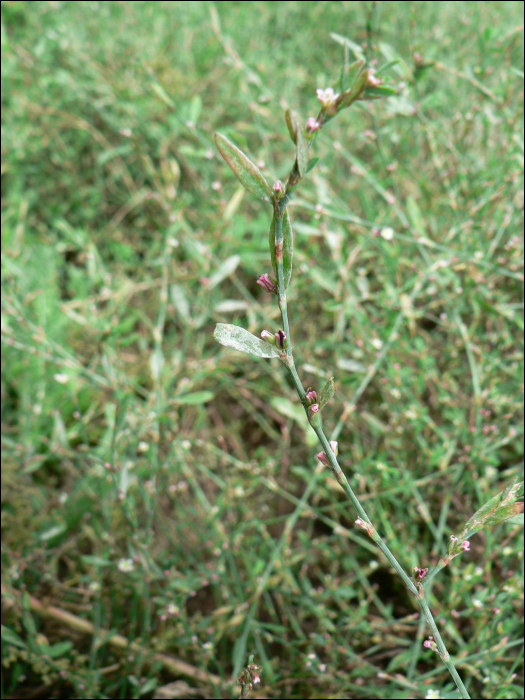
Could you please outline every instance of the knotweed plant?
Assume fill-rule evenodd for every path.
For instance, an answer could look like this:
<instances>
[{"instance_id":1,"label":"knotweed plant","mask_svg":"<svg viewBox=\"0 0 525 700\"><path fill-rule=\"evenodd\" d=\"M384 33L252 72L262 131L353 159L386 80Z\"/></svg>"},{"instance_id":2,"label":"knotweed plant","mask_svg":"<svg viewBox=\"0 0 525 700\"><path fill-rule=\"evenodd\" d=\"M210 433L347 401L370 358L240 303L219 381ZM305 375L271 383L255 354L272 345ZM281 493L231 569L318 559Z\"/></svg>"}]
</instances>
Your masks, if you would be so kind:
<instances>
[{"instance_id":1,"label":"knotweed plant","mask_svg":"<svg viewBox=\"0 0 525 700\"><path fill-rule=\"evenodd\" d=\"M357 514L355 525L367 533L392 565L421 609L430 629L430 635L424 643L425 648L433 649L447 667L463 699L470 697L439 632L425 596L427 588L438 572L457 556L469 550L471 536L483 528L507 520L523 523L522 483L514 483L492 498L468 521L459 535L450 537L447 553L431 571L428 567L417 567L408 574L384 542L351 487L338 462L338 443L328 439L322 427L322 411L335 393L334 377L330 378L320 391L304 387L295 367L286 292L292 278L293 234L288 205L294 192L306 176L316 165L318 158L310 158L310 150L323 127L340 112L360 100L369 101L387 97L395 93L373 69L366 67L364 59L351 64L345 59L337 86L317 90L317 98L322 106L316 117L309 117L303 125L296 120L288 109L285 116L287 128L295 148L295 158L286 182L277 181L271 186L257 167L247 156L219 132L215 136L216 144L222 156L236 177L251 194L271 206L272 216L269 226L269 249L274 278L262 273L257 282L265 291L276 296L282 319L282 328L262 331L259 338L241 327L228 324L217 324L213 337L222 345L262 358L279 360L288 371L307 416L309 424L316 434L322 449L316 456L325 466L329 467L351 502ZM250 677L243 686L243 691L254 680Z\"/></svg>"}]
</instances>

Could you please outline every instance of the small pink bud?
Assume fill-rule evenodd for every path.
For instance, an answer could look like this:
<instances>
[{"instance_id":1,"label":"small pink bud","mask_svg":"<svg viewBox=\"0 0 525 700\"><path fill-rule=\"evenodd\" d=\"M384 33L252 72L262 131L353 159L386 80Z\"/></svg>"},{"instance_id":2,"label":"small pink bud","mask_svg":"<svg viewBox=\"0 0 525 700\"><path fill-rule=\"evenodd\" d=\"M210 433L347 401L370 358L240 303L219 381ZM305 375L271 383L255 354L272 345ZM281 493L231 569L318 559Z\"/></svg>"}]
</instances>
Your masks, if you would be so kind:
<instances>
[{"instance_id":1,"label":"small pink bud","mask_svg":"<svg viewBox=\"0 0 525 700\"><path fill-rule=\"evenodd\" d=\"M310 403L314 403L316 400L316 393L314 390L310 389L309 389L306 394L306 398Z\"/></svg>"},{"instance_id":2,"label":"small pink bud","mask_svg":"<svg viewBox=\"0 0 525 700\"><path fill-rule=\"evenodd\" d=\"M283 190L283 185L281 181L279 180L275 182L273 186L273 191L277 194L282 192Z\"/></svg>"},{"instance_id":3,"label":"small pink bud","mask_svg":"<svg viewBox=\"0 0 525 700\"><path fill-rule=\"evenodd\" d=\"M355 525L364 530L368 532L369 526L365 521L360 518L359 518L355 521Z\"/></svg>"},{"instance_id":4,"label":"small pink bud","mask_svg":"<svg viewBox=\"0 0 525 700\"><path fill-rule=\"evenodd\" d=\"M305 127L309 134L312 134L319 129L321 125L319 123L314 117L309 117L306 122Z\"/></svg>"},{"instance_id":5,"label":"small pink bud","mask_svg":"<svg viewBox=\"0 0 525 700\"><path fill-rule=\"evenodd\" d=\"M260 677L256 675L254 675L253 678L253 684L258 684L260 681Z\"/></svg>"},{"instance_id":6,"label":"small pink bud","mask_svg":"<svg viewBox=\"0 0 525 700\"><path fill-rule=\"evenodd\" d=\"M318 404L313 404L310 408L311 412L315 414L316 413L319 411L319 407Z\"/></svg>"},{"instance_id":7,"label":"small pink bud","mask_svg":"<svg viewBox=\"0 0 525 700\"><path fill-rule=\"evenodd\" d=\"M282 329L280 329L275 335L276 344L280 347L284 349L288 345L286 335Z\"/></svg>"},{"instance_id":8,"label":"small pink bud","mask_svg":"<svg viewBox=\"0 0 525 700\"><path fill-rule=\"evenodd\" d=\"M276 293L277 289L275 283L271 279L268 274L264 274L258 278L257 283L264 289L268 292L272 293Z\"/></svg>"},{"instance_id":9,"label":"small pink bud","mask_svg":"<svg viewBox=\"0 0 525 700\"><path fill-rule=\"evenodd\" d=\"M331 441L330 444L331 448L333 452L337 457L338 454L338 445L337 441Z\"/></svg>"},{"instance_id":10,"label":"small pink bud","mask_svg":"<svg viewBox=\"0 0 525 700\"><path fill-rule=\"evenodd\" d=\"M324 453L322 451L315 456L322 462L322 464L326 466L330 466L328 461Z\"/></svg>"},{"instance_id":11,"label":"small pink bud","mask_svg":"<svg viewBox=\"0 0 525 700\"><path fill-rule=\"evenodd\" d=\"M460 547L464 553L470 550L470 543L468 540L461 543Z\"/></svg>"},{"instance_id":12,"label":"small pink bud","mask_svg":"<svg viewBox=\"0 0 525 700\"><path fill-rule=\"evenodd\" d=\"M275 335L266 330L261 331L261 338L268 343L272 345L275 345L276 341Z\"/></svg>"},{"instance_id":13,"label":"small pink bud","mask_svg":"<svg viewBox=\"0 0 525 700\"><path fill-rule=\"evenodd\" d=\"M458 539L456 536L452 535L449 540L450 545L451 547L455 547L458 541Z\"/></svg>"}]
</instances>

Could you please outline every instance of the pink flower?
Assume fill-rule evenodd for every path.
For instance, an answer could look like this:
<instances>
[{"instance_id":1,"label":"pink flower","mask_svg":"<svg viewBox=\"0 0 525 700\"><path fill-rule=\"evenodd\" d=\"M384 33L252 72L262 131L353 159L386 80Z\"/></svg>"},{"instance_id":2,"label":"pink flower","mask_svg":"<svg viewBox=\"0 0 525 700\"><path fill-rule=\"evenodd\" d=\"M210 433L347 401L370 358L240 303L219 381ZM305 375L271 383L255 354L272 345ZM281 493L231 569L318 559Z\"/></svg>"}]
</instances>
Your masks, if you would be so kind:
<instances>
[{"instance_id":1,"label":"pink flower","mask_svg":"<svg viewBox=\"0 0 525 700\"><path fill-rule=\"evenodd\" d=\"M324 108L328 107L336 101L340 94L334 92L333 88L330 87L325 89L317 89L316 92L317 98L321 103Z\"/></svg>"},{"instance_id":2,"label":"pink flower","mask_svg":"<svg viewBox=\"0 0 525 700\"><path fill-rule=\"evenodd\" d=\"M283 330L280 329L277 333L275 333L276 344L282 348L284 349L288 343L287 342L286 335Z\"/></svg>"},{"instance_id":3,"label":"pink flower","mask_svg":"<svg viewBox=\"0 0 525 700\"><path fill-rule=\"evenodd\" d=\"M283 185L281 181L279 180L275 182L273 186L273 191L276 193L281 193L283 190Z\"/></svg>"},{"instance_id":4,"label":"pink flower","mask_svg":"<svg viewBox=\"0 0 525 700\"><path fill-rule=\"evenodd\" d=\"M264 289L268 292L272 293L276 293L277 289L275 283L271 279L268 274L264 274L258 278L257 283Z\"/></svg>"},{"instance_id":5,"label":"pink flower","mask_svg":"<svg viewBox=\"0 0 525 700\"><path fill-rule=\"evenodd\" d=\"M322 462L323 465L328 466L329 466L329 463L327 459L325 454L322 451L315 456Z\"/></svg>"},{"instance_id":6,"label":"pink flower","mask_svg":"<svg viewBox=\"0 0 525 700\"><path fill-rule=\"evenodd\" d=\"M306 394L306 398L310 403L314 403L316 400L316 392L311 389L310 388Z\"/></svg>"},{"instance_id":7,"label":"pink flower","mask_svg":"<svg viewBox=\"0 0 525 700\"><path fill-rule=\"evenodd\" d=\"M305 127L309 134L313 133L319 129L321 125L319 123L314 117L309 117L306 122Z\"/></svg>"},{"instance_id":8,"label":"pink flower","mask_svg":"<svg viewBox=\"0 0 525 700\"><path fill-rule=\"evenodd\" d=\"M318 404L312 404L314 405L310 406L310 409L312 413L317 413L319 411L319 407Z\"/></svg>"},{"instance_id":9,"label":"pink flower","mask_svg":"<svg viewBox=\"0 0 525 700\"><path fill-rule=\"evenodd\" d=\"M468 540L461 543L460 547L464 553L470 550L470 543Z\"/></svg>"},{"instance_id":10,"label":"pink flower","mask_svg":"<svg viewBox=\"0 0 525 700\"><path fill-rule=\"evenodd\" d=\"M374 87L378 86L382 84L382 80L379 78L375 76L375 69L369 67L368 72L367 87Z\"/></svg>"}]
</instances>

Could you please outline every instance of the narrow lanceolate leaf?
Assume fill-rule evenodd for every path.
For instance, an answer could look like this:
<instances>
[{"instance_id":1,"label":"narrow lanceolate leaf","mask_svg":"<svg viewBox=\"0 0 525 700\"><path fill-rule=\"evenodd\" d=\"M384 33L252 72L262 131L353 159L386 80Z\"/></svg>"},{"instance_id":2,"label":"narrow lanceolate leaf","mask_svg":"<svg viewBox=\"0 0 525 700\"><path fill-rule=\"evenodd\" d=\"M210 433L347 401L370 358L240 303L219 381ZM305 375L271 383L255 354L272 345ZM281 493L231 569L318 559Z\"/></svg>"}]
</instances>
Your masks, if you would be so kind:
<instances>
[{"instance_id":1,"label":"narrow lanceolate leaf","mask_svg":"<svg viewBox=\"0 0 525 700\"><path fill-rule=\"evenodd\" d=\"M220 133L216 133L215 136L216 145L222 156L234 174L248 191L263 201L272 201L272 190L262 174L255 164L239 149Z\"/></svg>"},{"instance_id":2,"label":"narrow lanceolate leaf","mask_svg":"<svg viewBox=\"0 0 525 700\"><path fill-rule=\"evenodd\" d=\"M294 119L292 113L290 109L287 109L285 115L286 123L291 139L294 144L296 143L297 123Z\"/></svg>"},{"instance_id":3,"label":"narrow lanceolate leaf","mask_svg":"<svg viewBox=\"0 0 525 700\"><path fill-rule=\"evenodd\" d=\"M363 69L356 77L352 86L348 91L344 93L339 97L337 102L339 110L349 106L360 97L365 87L368 80L368 69Z\"/></svg>"},{"instance_id":4,"label":"narrow lanceolate leaf","mask_svg":"<svg viewBox=\"0 0 525 700\"><path fill-rule=\"evenodd\" d=\"M241 327L229 324L216 324L214 335L214 339L221 344L247 354L265 358L280 358L279 352L272 346Z\"/></svg>"},{"instance_id":5,"label":"narrow lanceolate leaf","mask_svg":"<svg viewBox=\"0 0 525 700\"><path fill-rule=\"evenodd\" d=\"M307 166L306 170L306 174L307 174L313 170L313 169L320 159L319 157L315 157L311 159L310 159Z\"/></svg>"},{"instance_id":6,"label":"narrow lanceolate leaf","mask_svg":"<svg viewBox=\"0 0 525 700\"><path fill-rule=\"evenodd\" d=\"M397 90L391 86L381 85L383 86L366 87L359 99L363 100L378 99L392 96L397 94Z\"/></svg>"},{"instance_id":7,"label":"narrow lanceolate leaf","mask_svg":"<svg viewBox=\"0 0 525 700\"><path fill-rule=\"evenodd\" d=\"M298 124L297 131L297 162L299 173L301 178L305 176L307 171L308 163L308 143L305 137L302 127Z\"/></svg>"},{"instance_id":8,"label":"narrow lanceolate leaf","mask_svg":"<svg viewBox=\"0 0 525 700\"><path fill-rule=\"evenodd\" d=\"M342 87L341 92L345 92L347 85L351 88L356 78L361 71L365 65L365 60L358 60L347 66L343 66L342 70L341 79L341 85Z\"/></svg>"},{"instance_id":9,"label":"narrow lanceolate leaf","mask_svg":"<svg viewBox=\"0 0 525 700\"><path fill-rule=\"evenodd\" d=\"M293 250L293 233L289 216L286 210L283 219L283 268L284 288L286 289L290 281L292 272ZM272 219L269 235L269 242L272 266L276 278L278 279L277 267L275 253L275 214Z\"/></svg>"},{"instance_id":10,"label":"narrow lanceolate leaf","mask_svg":"<svg viewBox=\"0 0 525 700\"><path fill-rule=\"evenodd\" d=\"M513 520L523 513L524 508L524 504L522 500L518 500L520 491L524 482L516 483L511 485L495 496L479 509L466 524L459 538L460 541L467 539L480 530L494 525L507 520L512 520L516 523L520 523L520 519Z\"/></svg>"},{"instance_id":11,"label":"narrow lanceolate leaf","mask_svg":"<svg viewBox=\"0 0 525 700\"><path fill-rule=\"evenodd\" d=\"M319 409L322 409L334 395L336 390L334 382L334 377L330 377L325 385L322 390L318 401Z\"/></svg>"}]
</instances>

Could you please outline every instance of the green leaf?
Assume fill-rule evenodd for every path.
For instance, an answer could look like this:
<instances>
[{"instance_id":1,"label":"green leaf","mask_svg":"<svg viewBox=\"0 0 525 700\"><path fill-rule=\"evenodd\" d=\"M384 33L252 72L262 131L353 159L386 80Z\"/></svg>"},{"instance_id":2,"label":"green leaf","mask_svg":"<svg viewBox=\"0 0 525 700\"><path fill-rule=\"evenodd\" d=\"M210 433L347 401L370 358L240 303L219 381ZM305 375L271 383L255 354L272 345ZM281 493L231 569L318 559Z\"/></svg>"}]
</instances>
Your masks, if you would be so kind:
<instances>
[{"instance_id":1,"label":"green leaf","mask_svg":"<svg viewBox=\"0 0 525 700\"><path fill-rule=\"evenodd\" d=\"M361 96L368 80L368 69L362 69L360 73L357 75L351 88L340 96L337 101L338 110L340 110L348 107Z\"/></svg>"},{"instance_id":2,"label":"green leaf","mask_svg":"<svg viewBox=\"0 0 525 700\"><path fill-rule=\"evenodd\" d=\"M283 415L292 419L305 433L305 439L308 446L311 447L317 444L317 437L315 433L309 429L309 423L306 414L302 405L293 402L283 397L272 397L270 400L270 406Z\"/></svg>"},{"instance_id":3,"label":"green leaf","mask_svg":"<svg viewBox=\"0 0 525 700\"><path fill-rule=\"evenodd\" d=\"M365 100L372 99L378 99L395 95L397 95L397 91L395 88L384 85L381 86L369 87L365 89L359 99Z\"/></svg>"},{"instance_id":4,"label":"green leaf","mask_svg":"<svg viewBox=\"0 0 525 700\"><path fill-rule=\"evenodd\" d=\"M187 405L198 405L203 404L208 402L214 398L214 393L210 391L200 391L198 392L194 392L175 397L176 403Z\"/></svg>"},{"instance_id":5,"label":"green leaf","mask_svg":"<svg viewBox=\"0 0 525 700\"><path fill-rule=\"evenodd\" d=\"M2 642L24 649L28 648L24 641L20 638L18 634L9 628L1 624L1 636Z\"/></svg>"},{"instance_id":6,"label":"green leaf","mask_svg":"<svg viewBox=\"0 0 525 700\"><path fill-rule=\"evenodd\" d=\"M235 325L217 323L214 333L214 339L221 344L225 346L230 347L241 352L264 358L276 358L280 357L278 351L273 347L261 339L255 336L243 328Z\"/></svg>"},{"instance_id":7,"label":"green leaf","mask_svg":"<svg viewBox=\"0 0 525 700\"><path fill-rule=\"evenodd\" d=\"M62 522L52 526L40 534L38 535L38 539L44 541L52 540L62 534L67 530L66 523Z\"/></svg>"},{"instance_id":8,"label":"green leaf","mask_svg":"<svg viewBox=\"0 0 525 700\"><path fill-rule=\"evenodd\" d=\"M294 118L290 109L285 111L285 118L290 137L293 143L296 144L296 137L298 125Z\"/></svg>"},{"instance_id":9,"label":"green leaf","mask_svg":"<svg viewBox=\"0 0 525 700\"><path fill-rule=\"evenodd\" d=\"M325 385L322 390L318 402L320 411L328 402L334 395L336 390L334 382L334 377L330 377Z\"/></svg>"},{"instance_id":10,"label":"green leaf","mask_svg":"<svg viewBox=\"0 0 525 700\"><path fill-rule=\"evenodd\" d=\"M313 157L315 158L310 159L307 166L306 170L306 174L308 174L315 166L320 159L319 157Z\"/></svg>"},{"instance_id":11,"label":"green leaf","mask_svg":"<svg viewBox=\"0 0 525 700\"><path fill-rule=\"evenodd\" d=\"M347 85L352 86L355 80L365 65L365 61L361 59L347 66L343 66L342 70L341 79L341 92L345 91Z\"/></svg>"},{"instance_id":12,"label":"green leaf","mask_svg":"<svg viewBox=\"0 0 525 700\"><path fill-rule=\"evenodd\" d=\"M296 151L297 155L297 162L299 173L301 178L305 176L307 171L308 163L308 143L305 137L302 127L298 125L297 128L297 147Z\"/></svg>"},{"instance_id":13,"label":"green leaf","mask_svg":"<svg viewBox=\"0 0 525 700\"><path fill-rule=\"evenodd\" d=\"M219 284L233 273L239 265L241 258L239 255L233 255L225 260L211 276L209 279L208 287L213 288Z\"/></svg>"},{"instance_id":14,"label":"green leaf","mask_svg":"<svg viewBox=\"0 0 525 700\"><path fill-rule=\"evenodd\" d=\"M484 528L518 517L523 513L524 507L523 501L518 500L520 490L522 482L512 484L492 498L477 511L469 520L466 524L462 532L458 537L460 543L469 538L474 534Z\"/></svg>"},{"instance_id":15,"label":"green leaf","mask_svg":"<svg viewBox=\"0 0 525 700\"><path fill-rule=\"evenodd\" d=\"M353 52L358 59L364 59L364 53L363 49L360 45L341 35L336 33L330 33L331 38L337 42L342 45L347 45Z\"/></svg>"},{"instance_id":16,"label":"green leaf","mask_svg":"<svg viewBox=\"0 0 525 700\"><path fill-rule=\"evenodd\" d=\"M104 567L113 565L111 561L94 555L82 555L80 558L82 562L90 565L97 566L102 566Z\"/></svg>"},{"instance_id":17,"label":"green leaf","mask_svg":"<svg viewBox=\"0 0 525 700\"><path fill-rule=\"evenodd\" d=\"M215 136L216 145L222 156L234 174L248 191L263 201L271 201L273 194L271 188L258 168L245 154L220 133L216 133Z\"/></svg>"},{"instance_id":18,"label":"green leaf","mask_svg":"<svg viewBox=\"0 0 525 700\"><path fill-rule=\"evenodd\" d=\"M64 642L59 642L48 647L46 651L46 655L53 659L59 658L63 656L69 652L73 647L73 643L70 641L62 641Z\"/></svg>"},{"instance_id":19,"label":"green leaf","mask_svg":"<svg viewBox=\"0 0 525 700\"><path fill-rule=\"evenodd\" d=\"M284 288L286 289L290 281L292 272L293 252L293 233L288 212L286 210L283 219L283 266ZM275 214L273 215L269 235L269 242L272 266L276 278L278 279L277 266L275 256Z\"/></svg>"}]
</instances>

